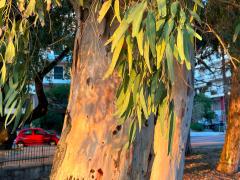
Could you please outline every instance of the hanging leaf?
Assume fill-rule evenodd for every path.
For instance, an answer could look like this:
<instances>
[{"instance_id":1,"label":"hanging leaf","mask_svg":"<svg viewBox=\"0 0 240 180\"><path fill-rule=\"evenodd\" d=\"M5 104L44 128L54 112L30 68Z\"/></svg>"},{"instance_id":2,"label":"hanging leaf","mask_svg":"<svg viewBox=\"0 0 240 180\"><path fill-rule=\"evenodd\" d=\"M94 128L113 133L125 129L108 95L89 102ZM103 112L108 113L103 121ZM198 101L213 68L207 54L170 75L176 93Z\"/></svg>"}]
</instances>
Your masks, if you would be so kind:
<instances>
[{"instance_id":1,"label":"hanging leaf","mask_svg":"<svg viewBox=\"0 0 240 180\"><path fill-rule=\"evenodd\" d=\"M185 55L184 47L185 48L184 46L183 33L182 29L178 28L177 41L177 46L180 58L182 62L184 62L186 58Z\"/></svg>"},{"instance_id":2,"label":"hanging leaf","mask_svg":"<svg viewBox=\"0 0 240 180\"><path fill-rule=\"evenodd\" d=\"M142 125L142 116L141 107L139 106L137 106L137 113L139 128L139 133L141 131Z\"/></svg>"},{"instance_id":3,"label":"hanging leaf","mask_svg":"<svg viewBox=\"0 0 240 180\"><path fill-rule=\"evenodd\" d=\"M168 42L169 40L170 34L172 31L174 26L174 22L173 19L169 19L165 25L164 28L164 33L165 41Z\"/></svg>"},{"instance_id":4,"label":"hanging leaf","mask_svg":"<svg viewBox=\"0 0 240 180\"><path fill-rule=\"evenodd\" d=\"M137 42L140 55L143 56L143 44L144 36L143 29L141 29L139 33L137 35Z\"/></svg>"},{"instance_id":5,"label":"hanging leaf","mask_svg":"<svg viewBox=\"0 0 240 180\"><path fill-rule=\"evenodd\" d=\"M202 41L202 37L188 24L186 26L187 31L193 36L200 40L201 41Z\"/></svg>"},{"instance_id":6,"label":"hanging leaf","mask_svg":"<svg viewBox=\"0 0 240 180\"><path fill-rule=\"evenodd\" d=\"M136 15L133 19L132 26L132 36L135 37L138 35L142 20L143 16L143 14L147 6L147 2L144 2L139 5L140 7Z\"/></svg>"},{"instance_id":7,"label":"hanging leaf","mask_svg":"<svg viewBox=\"0 0 240 180\"><path fill-rule=\"evenodd\" d=\"M167 14L167 4L166 0L157 0L158 10L159 14L161 17L165 17Z\"/></svg>"},{"instance_id":8,"label":"hanging leaf","mask_svg":"<svg viewBox=\"0 0 240 180\"><path fill-rule=\"evenodd\" d=\"M164 53L166 48L166 44L164 39L160 40L157 44L156 51L157 49L157 69L159 69L161 65L161 63L163 59Z\"/></svg>"},{"instance_id":9,"label":"hanging leaf","mask_svg":"<svg viewBox=\"0 0 240 180\"><path fill-rule=\"evenodd\" d=\"M36 0L30 0L28 5L25 11L25 14L24 12L25 17L28 17L34 14L35 12L35 10Z\"/></svg>"},{"instance_id":10,"label":"hanging leaf","mask_svg":"<svg viewBox=\"0 0 240 180\"><path fill-rule=\"evenodd\" d=\"M235 29L235 30L233 38L233 42L236 42L238 35L240 32L240 22Z\"/></svg>"},{"instance_id":11,"label":"hanging leaf","mask_svg":"<svg viewBox=\"0 0 240 180\"><path fill-rule=\"evenodd\" d=\"M149 113L148 115L147 106L145 99L143 91L143 87L142 86L140 93L140 103L141 105L146 119L148 119Z\"/></svg>"},{"instance_id":12,"label":"hanging leaf","mask_svg":"<svg viewBox=\"0 0 240 180\"><path fill-rule=\"evenodd\" d=\"M117 18L119 22L121 22L120 11L120 9L119 0L115 0L114 5L114 11L115 15Z\"/></svg>"},{"instance_id":13,"label":"hanging leaf","mask_svg":"<svg viewBox=\"0 0 240 180\"><path fill-rule=\"evenodd\" d=\"M201 19L197 13L193 11L189 10L190 13L192 17L196 20L201 24Z\"/></svg>"},{"instance_id":14,"label":"hanging leaf","mask_svg":"<svg viewBox=\"0 0 240 180\"><path fill-rule=\"evenodd\" d=\"M10 39L6 49L5 56L5 61L8 63L13 63L13 59L15 56L15 47L12 41L12 39Z\"/></svg>"},{"instance_id":15,"label":"hanging leaf","mask_svg":"<svg viewBox=\"0 0 240 180\"><path fill-rule=\"evenodd\" d=\"M191 60L190 53L192 49L191 45L192 47L192 45L191 41L190 36L186 30L184 28L183 32L184 46L184 53L186 58L185 60L186 66L188 70L191 70Z\"/></svg>"},{"instance_id":16,"label":"hanging leaf","mask_svg":"<svg viewBox=\"0 0 240 180\"><path fill-rule=\"evenodd\" d=\"M115 50L114 51L111 63L106 73L105 74L103 79L105 79L109 77L113 72L119 57L121 51L123 46L124 41L124 37L122 37L117 45Z\"/></svg>"},{"instance_id":17,"label":"hanging leaf","mask_svg":"<svg viewBox=\"0 0 240 180\"><path fill-rule=\"evenodd\" d=\"M6 3L6 0L0 0L0 9L4 7Z\"/></svg>"},{"instance_id":18,"label":"hanging leaf","mask_svg":"<svg viewBox=\"0 0 240 180\"><path fill-rule=\"evenodd\" d=\"M204 8L204 6L202 2L201 1L203 0L193 0L196 4L202 8Z\"/></svg>"},{"instance_id":19,"label":"hanging leaf","mask_svg":"<svg viewBox=\"0 0 240 180\"><path fill-rule=\"evenodd\" d=\"M126 21L127 20L122 20L122 21L117 29L114 33L113 35L108 42L109 42L113 41L112 42L111 52L113 52L113 51L117 45L120 41L120 40L124 35L125 34L127 29L128 29L129 25Z\"/></svg>"},{"instance_id":20,"label":"hanging leaf","mask_svg":"<svg viewBox=\"0 0 240 180\"><path fill-rule=\"evenodd\" d=\"M134 82L133 91L132 90L133 96L133 100L135 105L137 101L137 99L136 101L137 97L138 91L140 83L141 77L141 76L142 75L138 74Z\"/></svg>"},{"instance_id":21,"label":"hanging leaf","mask_svg":"<svg viewBox=\"0 0 240 180\"><path fill-rule=\"evenodd\" d=\"M147 36L150 46L150 47L153 57L156 57L156 24L155 17L152 11L149 11L147 16L146 31Z\"/></svg>"},{"instance_id":22,"label":"hanging leaf","mask_svg":"<svg viewBox=\"0 0 240 180\"><path fill-rule=\"evenodd\" d=\"M169 131L168 146L168 156L172 151L172 147L174 135L175 123L174 108L174 103L175 102L171 101L169 107Z\"/></svg>"},{"instance_id":23,"label":"hanging leaf","mask_svg":"<svg viewBox=\"0 0 240 180\"><path fill-rule=\"evenodd\" d=\"M145 62L148 68L150 73L152 73L151 64L150 66L149 52L149 42L150 41L146 40L144 46L144 56Z\"/></svg>"},{"instance_id":24,"label":"hanging leaf","mask_svg":"<svg viewBox=\"0 0 240 180\"><path fill-rule=\"evenodd\" d=\"M4 84L6 80L7 72L7 70L5 62L3 60L1 71L1 84Z\"/></svg>"},{"instance_id":25,"label":"hanging leaf","mask_svg":"<svg viewBox=\"0 0 240 180\"><path fill-rule=\"evenodd\" d=\"M99 16L97 20L100 24L111 6L112 2L112 0L108 0L104 2L99 12ZM83 2L82 3L83 5Z\"/></svg>"},{"instance_id":26,"label":"hanging leaf","mask_svg":"<svg viewBox=\"0 0 240 180\"><path fill-rule=\"evenodd\" d=\"M173 61L173 50L170 43L169 42L166 46L166 53L167 61L168 73L170 80L172 83L173 85L174 81L174 70L173 66L174 68Z\"/></svg>"},{"instance_id":27,"label":"hanging leaf","mask_svg":"<svg viewBox=\"0 0 240 180\"><path fill-rule=\"evenodd\" d=\"M176 15L178 10L179 4L179 3L180 2L176 1L172 3L171 6L171 13L173 19Z\"/></svg>"},{"instance_id":28,"label":"hanging leaf","mask_svg":"<svg viewBox=\"0 0 240 180\"><path fill-rule=\"evenodd\" d=\"M158 122L156 123L160 123L161 133L163 137L166 132L164 131L165 127L164 129L165 125L165 121L167 120L167 113L166 113L168 110L168 99L166 96L165 98L161 104L159 105L158 110L158 116L157 120Z\"/></svg>"},{"instance_id":29,"label":"hanging leaf","mask_svg":"<svg viewBox=\"0 0 240 180\"><path fill-rule=\"evenodd\" d=\"M133 60L133 43L132 43L130 35L129 34L126 38L127 46L128 53L128 57L129 71L129 75L131 73Z\"/></svg>"}]
</instances>

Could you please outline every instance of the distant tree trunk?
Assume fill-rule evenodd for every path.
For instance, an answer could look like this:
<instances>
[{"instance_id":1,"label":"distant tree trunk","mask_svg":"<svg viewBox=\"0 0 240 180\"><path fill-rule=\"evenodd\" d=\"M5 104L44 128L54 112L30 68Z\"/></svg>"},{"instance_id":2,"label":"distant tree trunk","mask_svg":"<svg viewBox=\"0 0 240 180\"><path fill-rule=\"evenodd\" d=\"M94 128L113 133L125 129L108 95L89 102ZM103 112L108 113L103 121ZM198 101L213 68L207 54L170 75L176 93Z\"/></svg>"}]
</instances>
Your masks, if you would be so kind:
<instances>
[{"instance_id":1,"label":"distant tree trunk","mask_svg":"<svg viewBox=\"0 0 240 180\"><path fill-rule=\"evenodd\" d=\"M240 72L239 68L234 69L233 67L232 73L231 92L229 104L229 109L227 125L227 130L225 138L225 142L223 148L219 162L217 166L217 170L224 173L231 174L232 174L238 171L239 160L240 156Z\"/></svg>"},{"instance_id":2,"label":"distant tree trunk","mask_svg":"<svg viewBox=\"0 0 240 180\"><path fill-rule=\"evenodd\" d=\"M190 155L192 152L191 142L190 129L189 130L186 146L185 155Z\"/></svg>"}]
</instances>

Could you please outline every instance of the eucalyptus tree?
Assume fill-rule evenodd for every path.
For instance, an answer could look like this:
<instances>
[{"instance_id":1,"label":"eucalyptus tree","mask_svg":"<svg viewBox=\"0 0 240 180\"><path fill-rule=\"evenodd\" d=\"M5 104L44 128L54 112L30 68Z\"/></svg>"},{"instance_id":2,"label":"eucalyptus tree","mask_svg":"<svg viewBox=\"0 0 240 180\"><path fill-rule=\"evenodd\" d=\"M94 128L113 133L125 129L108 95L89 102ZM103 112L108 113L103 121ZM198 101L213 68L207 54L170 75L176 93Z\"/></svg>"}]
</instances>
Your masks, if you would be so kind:
<instances>
[{"instance_id":1,"label":"eucalyptus tree","mask_svg":"<svg viewBox=\"0 0 240 180\"><path fill-rule=\"evenodd\" d=\"M206 9L207 30L215 36L223 50L224 53L227 54L231 69L232 76L231 79L231 86L229 104L228 111L227 126L227 130L226 134L225 141L219 162L217 168L218 171L225 173L232 174L238 171L239 162L240 154L240 146L239 142L240 132L240 83L240 75L239 77L240 69L239 65L240 55L240 43L238 35L240 31L240 2L235 0L225 1L218 1L218 4L214 1L210 0L207 4Z\"/></svg>"},{"instance_id":2,"label":"eucalyptus tree","mask_svg":"<svg viewBox=\"0 0 240 180\"><path fill-rule=\"evenodd\" d=\"M73 53L73 62L71 72L72 77L69 104L67 109L63 131L54 160L51 178L56 179L152 179L181 179L183 174L185 145L187 137L192 109L193 95L193 80L191 63L194 53L193 44L195 38L202 39L194 30L193 23L200 20L196 10L204 5L198 0L193 2L157 0L128 1L118 0L107 0L103 2L98 0L87 1L71 0L76 15L77 29ZM35 21L42 17L45 8L49 11L51 1L39 1L31 0L24 4L25 1L18 1L18 9L21 16L19 24L15 23L14 18L3 18L6 29L4 34L1 53L6 55L2 60L3 64L2 79L5 80L6 70L6 63L13 67L24 60L17 55L22 53L26 56L27 51L13 51L21 41L15 41L25 37L20 32L22 20L27 24L31 22L29 16L35 13ZM8 8L13 3L1 0L1 7L8 13ZM28 45L28 39L22 42ZM58 0L52 2L59 4ZM28 30L28 25L23 28ZM14 25L17 24L17 32Z\"/></svg>"},{"instance_id":3,"label":"eucalyptus tree","mask_svg":"<svg viewBox=\"0 0 240 180\"><path fill-rule=\"evenodd\" d=\"M43 88L43 77L58 63L65 57L72 46L76 27L73 20L74 14L71 5L66 1L62 1L62 7L52 6L50 13L43 7L39 9L39 3L26 6L27 9L31 8L30 6L36 5L35 9L39 12L35 19L32 17L28 18L26 14L22 15L20 11L24 11L25 5L22 6L20 1L13 1L12 4L8 3L1 7L1 43L1 48L5 55L2 53L2 58L6 59L14 55L14 63L5 62L1 67L2 78L1 89L2 91L1 98L2 105L0 109L2 109L0 128L2 136L0 143L5 148L10 148L15 138L15 134L13 130L19 125L19 121L23 121L26 123L31 123L31 121L46 114L48 107L48 103ZM32 103L25 103L31 101L29 93L29 85L34 84L34 82L39 104L33 110ZM51 62L46 59L41 58L44 51L49 47L61 55ZM28 105L27 111L22 116L23 108ZM12 35L9 35L9 28L11 31ZM68 48L63 49L64 46L68 46ZM10 47L7 52L6 47ZM15 105L14 100L18 100L17 101ZM13 43L10 43L11 38ZM39 22L35 20L40 19Z\"/></svg>"}]
</instances>

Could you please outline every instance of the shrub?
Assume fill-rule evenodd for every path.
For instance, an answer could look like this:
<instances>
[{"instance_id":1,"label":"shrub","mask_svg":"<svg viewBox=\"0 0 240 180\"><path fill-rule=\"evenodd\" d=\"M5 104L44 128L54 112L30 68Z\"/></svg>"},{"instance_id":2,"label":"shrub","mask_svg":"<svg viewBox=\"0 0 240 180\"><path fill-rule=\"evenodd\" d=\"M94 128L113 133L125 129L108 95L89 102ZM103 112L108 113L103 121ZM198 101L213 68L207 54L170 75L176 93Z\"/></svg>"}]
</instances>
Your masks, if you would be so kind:
<instances>
[{"instance_id":1,"label":"shrub","mask_svg":"<svg viewBox=\"0 0 240 180\"><path fill-rule=\"evenodd\" d=\"M199 131L203 131L204 130L204 126L202 124L195 122L196 123L191 123L190 129L191 128L192 130Z\"/></svg>"}]
</instances>

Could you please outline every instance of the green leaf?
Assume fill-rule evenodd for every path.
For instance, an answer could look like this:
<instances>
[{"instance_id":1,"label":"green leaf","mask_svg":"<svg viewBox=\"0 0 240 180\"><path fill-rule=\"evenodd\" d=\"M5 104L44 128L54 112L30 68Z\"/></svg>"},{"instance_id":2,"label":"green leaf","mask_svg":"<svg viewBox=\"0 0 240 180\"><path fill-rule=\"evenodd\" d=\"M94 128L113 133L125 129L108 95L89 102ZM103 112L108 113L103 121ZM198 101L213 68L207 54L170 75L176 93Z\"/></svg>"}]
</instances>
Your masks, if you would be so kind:
<instances>
[{"instance_id":1,"label":"green leaf","mask_svg":"<svg viewBox=\"0 0 240 180\"><path fill-rule=\"evenodd\" d=\"M174 72L173 57L173 50L171 46L172 46L169 42L166 46L166 54L167 60L168 72L170 80L172 83L173 85L174 81Z\"/></svg>"},{"instance_id":2,"label":"green leaf","mask_svg":"<svg viewBox=\"0 0 240 180\"><path fill-rule=\"evenodd\" d=\"M162 40L158 42L156 46L158 47L156 47L157 53L157 69L159 69L161 65L161 63L163 59L164 53L166 48L166 44L164 39L162 39Z\"/></svg>"},{"instance_id":3,"label":"green leaf","mask_svg":"<svg viewBox=\"0 0 240 180\"><path fill-rule=\"evenodd\" d=\"M178 10L179 4L179 3L180 2L176 1L172 3L171 6L171 13L173 19L176 15Z\"/></svg>"},{"instance_id":4,"label":"green leaf","mask_svg":"<svg viewBox=\"0 0 240 180\"><path fill-rule=\"evenodd\" d=\"M159 14L161 17L165 17L167 14L167 4L166 0L157 0L157 2Z\"/></svg>"},{"instance_id":5,"label":"green leaf","mask_svg":"<svg viewBox=\"0 0 240 180\"><path fill-rule=\"evenodd\" d=\"M187 23L186 28L190 35L191 34L193 36L194 36L201 41L202 41L202 37L188 24Z\"/></svg>"},{"instance_id":6,"label":"green leaf","mask_svg":"<svg viewBox=\"0 0 240 180\"><path fill-rule=\"evenodd\" d=\"M143 14L147 6L147 2L142 2L144 3L140 3L140 5L138 6L140 6L137 13L133 19L132 26L132 35L133 37L137 37L137 35L138 35L141 23L142 22Z\"/></svg>"},{"instance_id":7,"label":"green leaf","mask_svg":"<svg viewBox=\"0 0 240 180\"><path fill-rule=\"evenodd\" d=\"M149 42L150 41L146 40L144 46L144 56L145 62L148 68L150 73L152 73L151 64L150 66L149 52Z\"/></svg>"},{"instance_id":8,"label":"green leaf","mask_svg":"<svg viewBox=\"0 0 240 180\"><path fill-rule=\"evenodd\" d=\"M174 103L175 102L171 101L169 107L170 114L169 115L169 131L168 146L168 155L171 153L172 149L173 140L174 136L173 138L174 134L175 124L174 107Z\"/></svg>"},{"instance_id":9,"label":"green leaf","mask_svg":"<svg viewBox=\"0 0 240 180\"><path fill-rule=\"evenodd\" d=\"M132 121L130 125L129 134L129 145L128 143L129 147L133 142L135 140L136 134L136 128L137 128L136 124L137 126L136 121Z\"/></svg>"},{"instance_id":10,"label":"green leaf","mask_svg":"<svg viewBox=\"0 0 240 180\"><path fill-rule=\"evenodd\" d=\"M141 13L142 15L147 6L147 2L145 1L144 1L140 3L137 3L130 9L128 13L126 13L126 17L125 18L128 24L132 23L135 19L136 21L136 17L141 16Z\"/></svg>"},{"instance_id":11,"label":"green leaf","mask_svg":"<svg viewBox=\"0 0 240 180\"><path fill-rule=\"evenodd\" d=\"M7 115L5 119L5 127L6 129L7 125L11 124L8 122L8 120L10 116L11 114L12 116L12 112L14 117L15 117L16 113L17 112L13 112L13 108L14 109L18 101L19 100L15 100L11 106L10 109L5 109L8 110Z\"/></svg>"},{"instance_id":12,"label":"green leaf","mask_svg":"<svg viewBox=\"0 0 240 180\"><path fill-rule=\"evenodd\" d=\"M196 19L201 25L201 19L197 13L193 11L189 10L190 13L193 18Z\"/></svg>"},{"instance_id":13,"label":"green leaf","mask_svg":"<svg viewBox=\"0 0 240 180\"><path fill-rule=\"evenodd\" d=\"M124 99L123 104L118 107L117 106L117 110L114 114L114 115L118 115L116 116L121 117L123 114L127 109L130 101L131 93L130 91L127 91L126 95Z\"/></svg>"},{"instance_id":14,"label":"green leaf","mask_svg":"<svg viewBox=\"0 0 240 180\"><path fill-rule=\"evenodd\" d=\"M8 63L13 63L13 59L15 56L15 47L12 41L13 40L10 40L7 46L5 54L5 61Z\"/></svg>"},{"instance_id":15,"label":"green leaf","mask_svg":"<svg viewBox=\"0 0 240 180\"><path fill-rule=\"evenodd\" d=\"M127 44L128 56L129 72L129 75L131 73L133 60L133 43L132 43L130 35L127 35L126 40Z\"/></svg>"},{"instance_id":16,"label":"green leaf","mask_svg":"<svg viewBox=\"0 0 240 180\"><path fill-rule=\"evenodd\" d=\"M159 31L161 29L165 22L165 19L159 19L161 20L157 20L156 25L156 31Z\"/></svg>"},{"instance_id":17,"label":"green leaf","mask_svg":"<svg viewBox=\"0 0 240 180\"><path fill-rule=\"evenodd\" d=\"M236 42L238 35L240 32L240 22L235 29L235 30L233 38L233 42Z\"/></svg>"},{"instance_id":18,"label":"green leaf","mask_svg":"<svg viewBox=\"0 0 240 180\"><path fill-rule=\"evenodd\" d=\"M103 79L105 79L109 77L113 72L117 62L123 46L124 40L124 36L123 36L118 43L114 51L111 63L106 73L105 74Z\"/></svg>"},{"instance_id":19,"label":"green leaf","mask_svg":"<svg viewBox=\"0 0 240 180\"><path fill-rule=\"evenodd\" d=\"M121 22L120 11L119 0L115 0L114 5L114 9L115 15L117 18L119 22Z\"/></svg>"},{"instance_id":20,"label":"green leaf","mask_svg":"<svg viewBox=\"0 0 240 180\"><path fill-rule=\"evenodd\" d=\"M193 0L196 4L202 8L204 8L204 6L202 2L200 1L202 0Z\"/></svg>"},{"instance_id":21,"label":"green leaf","mask_svg":"<svg viewBox=\"0 0 240 180\"><path fill-rule=\"evenodd\" d=\"M143 54L143 47L144 33L142 28L139 33L137 35L137 42L140 55L143 56L144 52Z\"/></svg>"},{"instance_id":22,"label":"green leaf","mask_svg":"<svg viewBox=\"0 0 240 180\"><path fill-rule=\"evenodd\" d=\"M153 57L156 57L156 24L155 17L152 11L149 11L147 16L146 31L147 36L150 46L150 47Z\"/></svg>"},{"instance_id":23,"label":"green leaf","mask_svg":"<svg viewBox=\"0 0 240 180\"><path fill-rule=\"evenodd\" d=\"M0 90L0 114L2 118L3 116L3 94L1 88Z\"/></svg>"},{"instance_id":24,"label":"green leaf","mask_svg":"<svg viewBox=\"0 0 240 180\"><path fill-rule=\"evenodd\" d=\"M139 106L137 106L137 113L139 128L139 133L141 131L142 123L142 116L141 107Z\"/></svg>"},{"instance_id":25,"label":"green leaf","mask_svg":"<svg viewBox=\"0 0 240 180\"><path fill-rule=\"evenodd\" d=\"M113 51L117 45L122 40L120 40L124 35L125 34L127 29L128 29L129 25L126 21L127 20L122 20L122 21L117 29L114 33L112 37L110 39L112 42L111 52L113 52Z\"/></svg>"},{"instance_id":26,"label":"green leaf","mask_svg":"<svg viewBox=\"0 0 240 180\"><path fill-rule=\"evenodd\" d=\"M6 0L0 0L0 9L4 7L6 3Z\"/></svg>"},{"instance_id":27,"label":"green leaf","mask_svg":"<svg viewBox=\"0 0 240 180\"><path fill-rule=\"evenodd\" d=\"M165 41L168 42L169 40L170 34L172 31L174 26L174 22L173 19L169 19L165 25L164 28L164 33Z\"/></svg>"},{"instance_id":28,"label":"green leaf","mask_svg":"<svg viewBox=\"0 0 240 180\"><path fill-rule=\"evenodd\" d=\"M97 20L100 24L101 22L105 16L111 6L112 2L112 0L108 0L104 2L99 12L99 16Z\"/></svg>"},{"instance_id":29,"label":"green leaf","mask_svg":"<svg viewBox=\"0 0 240 180\"><path fill-rule=\"evenodd\" d=\"M139 87L141 78L141 76L142 75L138 74L134 82L133 91L132 90L133 96L133 100L135 105L136 103L137 100L136 99L138 92Z\"/></svg>"},{"instance_id":30,"label":"green leaf","mask_svg":"<svg viewBox=\"0 0 240 180\"><path fill-rule=\"evenodd\" d=\"M147 119L149 115L147 109L147 107L144 95L143 88L142 86L140 93L140 103L142 107L146 120Z\"/></svg>"},{"instance_id":31,"label":"green leaf","mask_svg":"<svg viewBox=\"0 0 240 180\"><path fill-rule=\"evenodd\" d=\"M189 35L187 31L185 29L183 30L184 46L184 53L186 58L185 60L186 66L188 70L191 70L191 59L190 54L192 47L192 43Z\"/></svg>"}]
</instances>

